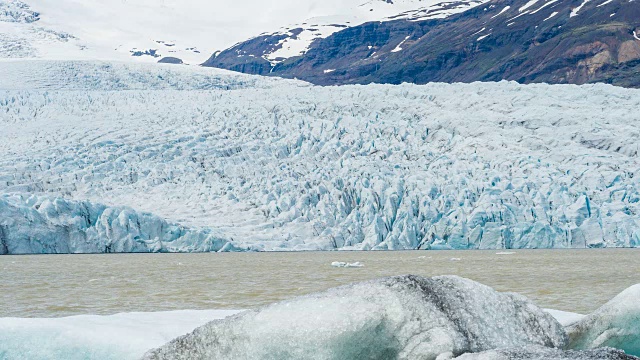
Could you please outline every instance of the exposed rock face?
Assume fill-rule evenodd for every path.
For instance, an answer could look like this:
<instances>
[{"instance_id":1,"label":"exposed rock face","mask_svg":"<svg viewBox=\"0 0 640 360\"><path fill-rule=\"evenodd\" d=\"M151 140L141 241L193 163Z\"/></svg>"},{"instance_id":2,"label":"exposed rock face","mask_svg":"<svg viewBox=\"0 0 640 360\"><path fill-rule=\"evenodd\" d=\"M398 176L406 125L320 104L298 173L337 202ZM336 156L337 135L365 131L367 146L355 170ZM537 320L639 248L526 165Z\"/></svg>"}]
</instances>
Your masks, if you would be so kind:
<instances>
[{"instance_id":1,"label":"exposed rock face","mask_svg":"<svg viewBox=\"0 0 640 360\"><path fill-rule=\"evenodd\" d=\"M183 64L183 62L181 59L174 57L164 57L158 61L158 63L173 64Z\"/></svg>"},{"instance_id":2,"label":"exposed rock face","mask_svg":"<svg viewBox=\"0 0 640 360\"><path fill-rule=\"evenodd\" d=\"M495 0L449 18L420 21L403 20L369 23L340 31L325 39L317 39L305 55L289 59L272 67L260 54L264 52L265 39L257 38L238 45L211 58L204 65L257 74L297 78L324 85L374 82L389 83L463 82L513 80L523 83L534 83L538 82L579 84L600 82L629 87L640 87L640 42L637 29L640 25L640 7L636 2L625 0L603 1L561 0L556 2L541 0L532 3L524 0ZM252 56L251 62L237 57L239 53Z\"/></svg>"},{"instance_id":3,"label":"exposed rock face","mask_svg":"<svg viewBox=\"0 0 640 360\"><path fill-rule=\"evenodd\" d=\"M640 41L636 40L630 40L622 43L619 48L618 53L618 57L617 61L620 63L625 63L633 61L640 60Z\"/></svg>"}]
</instances>

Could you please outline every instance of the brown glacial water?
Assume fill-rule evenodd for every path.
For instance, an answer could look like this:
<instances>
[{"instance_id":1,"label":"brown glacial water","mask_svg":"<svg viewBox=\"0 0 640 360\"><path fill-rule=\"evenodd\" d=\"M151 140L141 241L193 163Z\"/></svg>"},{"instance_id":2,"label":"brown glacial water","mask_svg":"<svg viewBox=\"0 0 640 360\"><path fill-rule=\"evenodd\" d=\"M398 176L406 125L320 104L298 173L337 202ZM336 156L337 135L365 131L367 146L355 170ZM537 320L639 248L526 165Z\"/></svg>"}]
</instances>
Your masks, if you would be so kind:
<instances>
[{"instance_id":1,"label":"brown glacial water","mask_svg":"<svg viewBox=\"0 0 640 360\"><path fill-rule=\"evenodd\" d=\"M0 317L58 317L72 315L159 311L183 309L247 309L353 282L395 275L413 274L422 276L457 275L478 281L501 291L517 292L528 297L542 307L584 313L591 312L631 285L640 283L640 249L603 249L599 250L553 250L461 251L346 252L167 254L53 255L27 256L0 256ZM364 263L363 268L337 268L330 266L333 261Z\"/></svg>"}]
</instances>

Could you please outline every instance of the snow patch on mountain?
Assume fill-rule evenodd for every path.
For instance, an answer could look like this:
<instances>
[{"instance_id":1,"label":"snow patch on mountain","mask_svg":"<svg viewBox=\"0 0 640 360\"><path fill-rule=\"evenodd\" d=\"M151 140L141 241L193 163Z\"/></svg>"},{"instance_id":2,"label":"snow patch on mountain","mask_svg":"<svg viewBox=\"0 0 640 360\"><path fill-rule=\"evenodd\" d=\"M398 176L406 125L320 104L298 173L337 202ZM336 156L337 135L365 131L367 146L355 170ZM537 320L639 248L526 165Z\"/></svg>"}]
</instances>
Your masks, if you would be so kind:
<instances>
[{"instance_id":1,"label":"snow patch on mountain","mask_svg":"<svg viewBox=\"0 0 640 360\"><path fill-rule=\"evenodd\" d=\"M418 0L390 1L374 0L363 3L351 1L351 7L336 14L311 18L302 23L286 27L275 33L264 33L260 35L283 36L271 51L265 51L263 57L274 65L292 57L303 55L315 40L328 37L333 34L346 28L360 25L367 22L378 21L389 21L403 19L413 21L419 21L444 18L464 11L487 2L487 0L476 0L466 1Z\"/></svg>"},{"instance_id":2,"label":"snow patch on mountain","mask_svg":"<svg viewBox=\"0 0 640 360\"><path fill-rule=\"evenodd\" d=\"M305 51L311 41L319 37L325 37L345 27L383 19L403 12L429 8L441 0L372 0L364 2L357 0L270 0L266 1L250 0L222 4L197 0L87 0L79 2L72 0L0 0L0 58L35 58L61 60L111 60L145 62L155 62L164 57L180 58L186 64L201 64L217 50L225 49L262 33L277 33L287 34L296 27L281 28L284 24L301 24L302 33L289 36L274 53L264 55L270 59L290 57ZM51 34L65 35L62 41Z\"/></svg>"},{"instance_id":3,"label":"snow patch on mountain","mask_svg":"<svg viewBox=\"0 0 640 360\"><path fill-rule=\"evenodd\" d=\"M204 68L69 62L59 63L31 61L0 68L0 106L0 193L61 199L135 209L135 213L151 213L169 223L215 234L231 244L226 250L301 250L350 249L355 250L640 247L640 177L638 91L603 85L559 86L497 83L315 87L302 82L251 76Z\"/></svg>"}]
</instances>

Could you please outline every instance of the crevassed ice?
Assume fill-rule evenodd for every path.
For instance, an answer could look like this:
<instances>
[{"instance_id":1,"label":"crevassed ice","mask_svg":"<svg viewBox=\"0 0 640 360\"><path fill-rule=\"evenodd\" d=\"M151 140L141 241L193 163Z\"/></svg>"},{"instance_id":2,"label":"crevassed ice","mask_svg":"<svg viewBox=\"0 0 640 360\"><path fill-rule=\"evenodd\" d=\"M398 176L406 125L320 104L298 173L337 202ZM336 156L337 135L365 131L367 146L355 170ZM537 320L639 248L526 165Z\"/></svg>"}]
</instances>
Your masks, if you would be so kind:
<instances>
[{"instance_id":1,"label":"crevassed ice","mask_svg":"<svg viewBox=\"0 0 640 360\"><path fill-rule=\"evenodd\" d=\"M63 199L33 196L27 197L0 195L0 254L83 253L138 252L173 252L184 251L203 252L218 251L229 245L227 241L208 230L195 230L171 223L151 214L137 212L127 207L108 207L104 205L87 202L67 201Z\"/></svg>"},{"instance_id":2,"label":"crevassed ice","mask_svg":"<svg viewBox=\"0 0 640 360\"><path fill-rule=\"evenodd\" d=\"M519 295L498 293L486 286L459 277L443 277L427 278L405 276L372 281L341 287L324 292L279 303L219 321L214 321L147 354L144 359L282 359L308 359L311 353L314 359L434 359L443 354L459 355L466 352L477 352L496 348L525 346L529 344L560 348L566 344L566 335L562 327L554 318Z\"/></svg>"},{"instance_id":3,"label":"crevassed ice","mask_svg":"<svg viewBox=\"0 0 640 360\"><path fill-rule=\"evenodd\" d=\"M624 291L599 309L582 320L569 326L567 330L570 340L569 347L576 349L590 349L607 346L621 349L632 355L640 356L640 283Z\"/></svg>"},{"instance_id":4,"label":"crevassed ice","mask_svg":"<svg viewBox=\"0 0 640 360\"><path fill-rule=\"evenodd\" d=\"M340 249L358 250L640 247L640 164L639 159L640 91L603 85L559 86L496 83L317 87L294 81L262 78L192 67L156 67L112 63L26 62L0 67L0 87L13 90L0 91L0 193L44 195L152 213L170 223L224 234L229 250L313 250Z\"/></svg>"}]
</instances>

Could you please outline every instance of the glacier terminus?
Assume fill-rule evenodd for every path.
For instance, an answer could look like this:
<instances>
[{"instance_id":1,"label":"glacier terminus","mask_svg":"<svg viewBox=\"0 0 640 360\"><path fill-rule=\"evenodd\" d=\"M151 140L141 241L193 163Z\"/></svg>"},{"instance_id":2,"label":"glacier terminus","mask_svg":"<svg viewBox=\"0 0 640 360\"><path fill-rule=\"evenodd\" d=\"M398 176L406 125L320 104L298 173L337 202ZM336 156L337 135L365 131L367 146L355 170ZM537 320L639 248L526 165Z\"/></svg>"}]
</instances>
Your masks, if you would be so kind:
<instances>
[{"instance_id":1,"label":"glacier terminus","mask_svg":"<svg viewBox=\"0 0 640 360\"><path fill-rule=\"evenodd\" d=\"M87 61L3 61L0 71L0 218L0 253L173 252L328 250L485 249L640 247L640 141L640 91L604 85L521 85L510 82L493 83L319 87L301 81L264 78L199 67Z\"/></svg>"}]
</instances>

